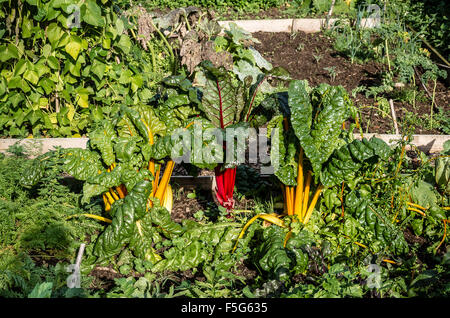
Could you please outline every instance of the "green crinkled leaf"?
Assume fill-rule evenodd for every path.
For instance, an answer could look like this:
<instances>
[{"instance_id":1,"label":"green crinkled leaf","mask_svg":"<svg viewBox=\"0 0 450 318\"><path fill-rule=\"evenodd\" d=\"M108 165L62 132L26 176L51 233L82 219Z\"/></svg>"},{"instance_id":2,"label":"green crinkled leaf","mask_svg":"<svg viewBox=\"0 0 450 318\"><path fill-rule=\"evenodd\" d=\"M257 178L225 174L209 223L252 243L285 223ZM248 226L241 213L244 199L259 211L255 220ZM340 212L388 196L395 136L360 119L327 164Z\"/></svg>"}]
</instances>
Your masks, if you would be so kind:
<instances>
[{"instance_id":1,"label":"green crinkled leaf","mask_svg":"<svg viewBox=\"0 0 450 318\"><path fill-rule=\"evenodd\" d=\"M180 94L179 95L175 95L171 96L164 102L163 106L166 107L173 109L179 106L188 105L190 102L188 95Z\"/></svg>"},{"instance_id":2,"label":"green crinkled leaf","mask_svg":"<svg viewBox=\"0 0 450 318\"><path fill-rule=\"evenodd\" d=\"M146 212L147 201L152 189L151 182L145 180L138 183L128 194L125 198L120 200L112 206L111 214L114 216L112 222L98 238L94 247L93 254L100 258L105 259L115 255L118 255L123 246L129 243L135 230L135 222L144 216Z\"/></svg>"},{"instance_id":3,"label":"green crinkled leaf","mask_svg":"<svg viewBox=\"0 0 450 318\"><path fill-rule=\"evenodd\" d=\"M291 237L289 239L286 244L286 249L292 254L289 254L292 259L294 259L294 265L292 269L294 272L294 274L298 274L302 273L307 269L308 263L309 258L307 253L305 253L303 249L305 245L310 244L313 240L309 236L308 232L303 231L297 234L292 233Z\"/></svg>"},{"instance_id":4,"label":"green crinkled leaf","mask_svg":"<svg viewBox=\"0 0 450 318\"><path fill-rule=\"evenodd\" d=\"M276 115L269 123L267 129L268 135L271 136L271 163L274 168L274 173L280 181L284 184L292 186L296 185L296 181L298 165L295 157L297 150L297 142L296 138L291 131L285 132L283 126L283 115Z\"/></svg>"},{"instance_id":5,"label":"green crinkled leaf","mask_svg":"<svg viewBox=\"0 0 450 318\"><path fill-rule=\"evenodd\" d=\"M113 142L115 138L117 138L115 130L113 124L109 121L102 121L94 130L89 133L89 145L94 149L98 149L100 152L103 160L107 166L111 166L116 160L114 152L114 147Z\"/></svg>"},{"instance_id":6,"label":"green crinkled leaf","mask_svg":"<svg viewBox=\"0 0 450 318\"><path fill-rule=\"evenodd\" d=\"M281 227L271 226L264 230L261 244L255 249L256 256L258 260L258 264L261 269L275 277L277 279L282 280L286 280L290 277L289 272L293 262L284 246L284 241L286 233Z\"/></svg>"},{"instance_id":7,"label":"green crinkled leaf","mask_svg":"<svg viewBox=\"0 0 450 318\"><path fill-rule=\"evenodd\" d=\"M376 206L371 202L369 197L365 197L358 191L353 191L347 195L345 201L345 211L360 223L359 224L364 230L364 240L358 239L359 242L366 245L375 252L380 252L381 247L396 254L403 254L408 252L409 248L402 231L394 226L391 222L389 218L385 216L381 210L376 208Z\"/></svg>"},{"instance_id":8,"label":"green crinkled leaf","mask_svg":"<svg viewBox=\"0 0 450 318\"><path fill-rule=\"evenodd\" d=\"M128 162L132 160L133 156L137 155L136 154L139 150L138 143L143 139L139 136L132 136L127 138L121 137L120 137L115 140L114 147L114 151L118 162Z\"/></svg>"},{"instance_id":9,"label":"green crinkled leaf","mask_svg":"<svg viewBox=\"0 0 450 318\"><path fill-rule=\"evenodd\" d=\"M138 184L142 180L153 180L153 176L148 169L141 169L137 172L135 168L128 166L127 166L122 170L121 175L120 183L125 185L126 189L129 190L133 189L137 183Z\"/></svg>"},{"instance_id":10,"label":"green crinkled leaf","mask_svg":"<svg viewBox=\"0 0 450 318\"><path fill-rule=\"evenodd\" d=\"M146 142L150 141L151 136L160 135L164 135L166 128L165 124L156 116L152 107L144 105L140 105L132 108L122 106L121 110L130 120L133 124L135 128L145 140Z\"/></svg>"},{"instance_id":11,"label":"green crinkled leaf","mask_svg":"<svg viewBox=\"0 0 450 318\"><path fill-rule=\"evenodd\" d=\"M83 203L89 203L90 199L107 191L108 191L109 188L104 186L100 184L85 182L83 185L83 196L81 200L82 205Z\"/></svg>"},{"instance_id":12,"label":"green crinkled leaf","mask_svg":"<svg viewBox=\"0 0 450 318\"><path fill-rule=\"evenodd\" d=\"M195 88L192 87L192 82L184 76L182 75L173 75L171 76L165 77L162 81L165 85L182 89L184 91L188 91Z\"/></svg>"},{"instance_id":13,"label":"green crinkled leaf","mask_svg":"<svg viewBox=\"0 0 450 318\"><path fill-rule=\"evenodd\" d=\"M75 178L79 180L87 180L92 177L106 170L102 167L100 155L96 152L91 151L87 149L71 148L66 149L62 150L62 156L64 159L63 164L64 170Z\"/></svg>"},{"instance_id":14,"label":"green crinkled leaf","mask_svg":"<svg viewBox=\"0 0 450 318\"><path fill-rule=\"evenodd\" d=\"M140 174L133 169L127 169L127 167L123 165L119 164L110 172L106 171L91 177L87 179L87 182L83 186L83 192L82 203L87 202L93 197L101 194L107 191L111 188L118 186L121 184L125 184L123 176L127 174L125 172L129 173L129 170L133 171L134 179L132 183L128 182L126 184L128 185L127 189L131 190L138 181L144 180L144 176L135 176Z\"/></svg>"},{"instance_id":15,"label":"green crinkled leaf","mask_svg":"<svg viewBox=\"0 0 450 318\"><path fill-rule=\"evenodd\" d=\"M205 225L186 219L183 223L183 234L172 237L173 247L168 250L164 253L165 258L156 264L151 270L155 272L166 270L178 271L196 268L203 263L211 262L213 257L219 257L225 253L229 253L233 247L234 241L240 233L240 225L236 223L225 222Z\"/></svg>"},{"instance_id":16,"label":"green crinkled leaf","mask_svg":"<svg viewBox=\"0 0 450 318\"><path fill-rule=\"evenodd\" d=\"M295 80L290 83L289 90L289 104L291 115L290 119L292 127L303 149L306 156L310 161L315 174L319 175L323 164L342 143L340 136L342 129L342 124L348 117L350 113L351 102L344 88L340 86L331 86L327 84L322 84L315 88L311 89L306 80Z\"/></svg>"},{"instance_id":17,"label":"green crinkled leaf","mask_svg":"<svg viewBox=\"0 0 450 318\"><path fill-rule=\"evenodd\" d=\"M183 227L179 224L173 221L172 220L169 212L165 207L158 206L151 209L150 214L152 223L158 226L158 230L166 237L170 238L181 235L184 231Z\"/></svg>"},{"instance_id":18,"label":"green crinkled leaf","mask_svg":"<svg viewBox=\"0 0 450 318\"><path fill-rule=\"evenodd\" d=\"M287 140L286 144L287 148L284 148L282 153L281 151L280 154L280 167L273 172L283 184L287 185L292 186L296 185L297 172L298 168L298 164L295 157L297 150L295 142L293 139L291 134L289 134L286 139ZM282 148L284 147L284 143L280 143L280 147ZM284 154L284 157L281 157L282 154Z\"/></svg>"},{"instance_id":19,"label":"green crinkled leaf","mask_svg":"<svg viewBox=\"0 0 450 318\"><path fill-rule=\"evenodd\" d=\"M124 137L124 138L132 136L134 137L139 135L138 131L134 125L132 120L127 116L121 116L121 118L118 122L116 126L116 130L119 137ZM147 142L148 144L148 139Z\"/></svg>"},{"instance_id":20,"label":"green crinkled leaf","mask_svg":"<svg viewBox=\"0 0 450 318\"><path fill-rule=\"evenodd\" d=\"M156 228L152 226L150 214L151 212L145 214L143 218L139 220L135 223L135 229L129 245L135 256L143 260L151 261L154 264L158 262L161 258L156 252L153 247L153 244L159 242L161 239L159 235L156 230Z\"/></svg>"},{"instance_id":21,"label":"green crinkled leaf","mask_svg":"<svg viewBox=\"0 0 450 318\"><path fill-rule=\"evenodd\" d=\"M27 164L24 168L19 182L23 187L30 188L37 184L44 175L45 171L45 164L38 158L35 159L27 162Z\"/></svg>"},{"instance_id":22,"label":"green crinkled leaf","mask_svg":"<svg viewBox=\"0 0 450 318\"><path fill-rule=\"evenodd\" d=\"M350 143L343 146L333 152L328 161L324 163L320 175L321 183L325 186L331 186L353 179L357 171L363 167L364 163L370 162L370 164L373 164L380 160L386 161L390 157L391 151L390 147L382 140L373 136L370 140L363 138L362 141L355 140Z\"/></svg>"},{"instance_id":23,"label":"green crinkled leaf","mask_svg":"<svg viewBox=\"0 0 450 318\"><path fill-rule=\"evenodd\" d=\"M157 263L151 268L152 272L159 272L164 270L177 271L184 271L189 269L196 268L203 262L208 259L208 255L207 251L203 248L203 244L199 241L195 241L188 244L182 249L178 249L172 248L163 254L166 258Z\"/></svg>"}]
</instances>

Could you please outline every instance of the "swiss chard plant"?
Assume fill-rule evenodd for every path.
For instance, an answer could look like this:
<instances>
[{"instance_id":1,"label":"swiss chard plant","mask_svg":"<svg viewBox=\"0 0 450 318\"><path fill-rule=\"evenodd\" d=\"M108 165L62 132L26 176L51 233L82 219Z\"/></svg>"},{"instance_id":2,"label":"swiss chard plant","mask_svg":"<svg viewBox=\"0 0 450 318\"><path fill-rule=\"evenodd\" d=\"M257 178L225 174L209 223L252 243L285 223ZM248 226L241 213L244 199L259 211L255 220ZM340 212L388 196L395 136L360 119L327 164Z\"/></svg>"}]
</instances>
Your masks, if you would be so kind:
<instances>
[{"instance_id":1,"label":"swiss chard plant","mask_svg":"<svg viewBox=\"0 0 450 318\"><path fill-rule=\"evenodd\" d=\"M323 84L311 89L307 81L291 81L288 91L288 108L284 104L282 111L271 120L268 127L268 134L272 135L271 156L275 175L281 183L284 205L284 217L274 213L258 214L249 220L242 230L238 238L242 238L245 232L258 218L285 229L283 245L287 246L292 238L305 226L311 231L322 223L309 226L309 221L313 218L313 213L322 193L328 194L331 189L336 189L347 183L352 183L360 172L388 161L392 154L390 147L378 138L355 140L350 133L343 128L345 121L353 115L353 106L344 88ZM348 196L345 204L349 210L355 209L362 226L370 228L378 238L388 241L397 242L399 246L404 246L404 240L395 227L386 225L387 220L376 217L369 202L365 203L353 196ZM234 248L238 247L237 241Z\"/></svg>"},{"instance_id":2,"label":"swiss chard plant","mask_svg":"<svg viewBox=\"0 0 450 318\"><path fill-rule=\"evenodd\" d=\"M213 126L224 131L228 128L236 128L240 127L245 128L250 127L255 110L259 105L255 100L258 90L264 81L270 77L286 76L281 69L272 69L264 74L260 74L254 83L251 75L246 76L243 81L236 80L233 74L228 71L223 67L217 68L209 61L205 61L201 64L203 68L202 72L203 76L201 83L197 83L202 94L201 104L199 106L205 117L211 122ZM224 159L225 164L220 164L215 167L216 194L218 201L221 205L229 210L233 209L234 203L233 195L236 175L236 163L228 162ZM224 144L222 149L226 150L226 145Z\"/></svg>"},{"instance_id":3,"label":"swiss chard plant","mask_svg":"<svg viewBox=\"0 0 450 318\"><path fill-rule=\"evenodd\" d=\"M288 77L287 73L279 68L274 68L261 54L251 46L259 41L232 22L229 29L224 30L223 35L220 34L221 28L216 21L205 18L198 23L196 27L188 31L183 39L180 50L181 61L194 78L194 84L202 94L200 108L204 115L211 123L215 127L223 130L230 127L246 126L251 122L254 111L261 101L263 94L270 92L274 89L265 80L273 75L284 79ZM220 164L215 167L216 195L219 204L231 211L234 205L233 195L236 175L236 166L228 164Z\"/></svg>"}]
</instances>

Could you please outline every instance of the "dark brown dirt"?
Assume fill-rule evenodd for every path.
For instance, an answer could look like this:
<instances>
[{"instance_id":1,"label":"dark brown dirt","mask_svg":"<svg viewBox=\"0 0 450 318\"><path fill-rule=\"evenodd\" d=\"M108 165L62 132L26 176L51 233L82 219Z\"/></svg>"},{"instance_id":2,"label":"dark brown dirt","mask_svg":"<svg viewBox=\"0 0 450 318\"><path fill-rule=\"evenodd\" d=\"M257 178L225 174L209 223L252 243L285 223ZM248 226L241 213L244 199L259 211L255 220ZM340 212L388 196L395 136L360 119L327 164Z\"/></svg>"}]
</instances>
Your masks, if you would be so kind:
<instances>
[{"instance_id":1,"label":"dark brown dirt","mask_svg":"<svg viewBox=\"0 0 450 318\"><path fill-rule=\"evenodd\" d=\"M173 187L174 195L174 201L171 216L172 220L181 224L181 221L186 219L195 220L194 214L199 211L206 211L216 206L212 191L207 191L199 189L195 190L196 194L195 198L189 198L188 195L193 192L194 189L186 189ZM239 200L235 194L235 201L236 199L235 208L237 210L250 210L254 205L254 201L250 198L243 198Z\"/></svg>"},{"instance_id":2,"label":"dark brown dirt","mask_svg":"<svg viewBox=\"0 0 450 318\"><path fill-rule=\"evenodd\" d=\"M88 275L94 277L94 281L91 284L92 287L96 289L101 289L108 290L114 286L115 284L114 279L123 277L124 276L117 272L110 266L111 267L97 267L92 270Z\"/></svg>"},{"instance_id":3,"label":"dark brown dirt","mask_svg":"<svg viewBox=\"0 0 450 318\"><path fill-rule=\"evenodd\" d=\"M327 83L331 85L341 85L346 88L354 103L361 111L361 125L363 132L376 133L394 133L393 124L389 111L388 116L383 117L382 112L376 109L378 105L376 100L372 98L366 98L362 93L357 93L355 97L351 97L352 90L359 86L378 86L381 82L381 73L387 68L383 64L372 61L362 64L352 64L350 60L336 53L333 47L334 40L320 33L314 33L310 34L302 32L292 33L277 33L259 32L252 34L262 43L254 45L256 49L269 61L275 66L280 66L288 70L294 79L307 79L312 87L322 83ZM394 107L396 114L400 133L407 128L403 123L407 112L419 115L430 114L430 98L416 100L415 107L405 102L394 102ZM444 83L438 82L436 89L436 105L450 111L450 89ZM414 134L443 134L439 130L422 127L418 123L414 128ZM326 68L334 68L336 74L334 80ZM418 88L426 96L425 89L418 83ZM428 92L432 92L433 87L428 87Z\"/></svg>"},{"instance_id":4,"label":"dark brown dirt","mask_svg":"<svg viewBox=\"0 0 450 318\"><path fill-rule=\"evenodd\" d=\"M406 241L410 244L416 244L423 245L427 243L427 241L425 238L418 236L417 236L413 233L411 229L407 228L404 231L404 236Z\"/></svg>"},{"instance_id":5,"label":"dark brown dirt","mask_svg":"<svg viewBox=\"0 0 450 318\"><path fill-rule=\"evenodd\" d=\"M188 219L195 220L194 215L197 211L206 209L206 205L208 201L207 191L202 191L202 197L198 198L188 198L187 195L193 192L181 188L173 191L177 191L177 193L174 197L173 210L172 208L171 216L172 220L179 223L183 220ZM203 196L207 197L203 200Z\"/></svg>"}]
</instances>

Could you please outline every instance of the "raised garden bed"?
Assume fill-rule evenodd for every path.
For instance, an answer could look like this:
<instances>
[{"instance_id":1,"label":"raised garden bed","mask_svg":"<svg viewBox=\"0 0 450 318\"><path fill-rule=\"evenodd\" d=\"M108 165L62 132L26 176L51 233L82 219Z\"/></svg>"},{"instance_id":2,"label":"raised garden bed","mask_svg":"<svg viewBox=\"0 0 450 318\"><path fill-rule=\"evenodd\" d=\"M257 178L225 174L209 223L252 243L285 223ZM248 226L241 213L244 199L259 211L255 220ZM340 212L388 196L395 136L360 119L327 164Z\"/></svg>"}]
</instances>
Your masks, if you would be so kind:
<instances>
[{"instance_id":1,"label":"raised garden bed","mask_svg":"<svg viewBox=\"0 0 450 318\"><path fill-rule=\"evenodd\" d=\"M181 47L171 45L161 32L152 35L165 47L158 56L171 56L170 76L161 80L139 78L144 50L135 45L152 28L142 29L152 19L144 13L134 25L124 26L113 12L105 12L94 1L87 1L82 7L98 15L99 20L86 19L90 30L113 30L96 24L105 13L122 31L97 46L99 55L117 54L110 64L123 64L101 82L93 81L92 86L105 91L93 100L85 90L76 90L81 107L88 111L92 101L100 103L118 92L106 91L117 79L125 97L133 96L118 107L116 98L111 106L97 107L95 124L87 128L90 138L64 138L0 139L0 152L9 151L9 156L0 155L0 270L0 296L15 297L224 297L389 297L448 294L448 251L446 241L449 204L448 137L438 127L428 130L424 125L414 125L411 147L396 142L405 136L409 123L408 114L430 110L425 100L418 101L411 109L396 103L392 112L398 118L394 123L378 103L354 90L362 84L376 84L383 65L375 62L355 64L338 55L327 37L318 32L324 20L282 20L259 22L237 22L260 40L255 51L246 44L251 36L237 29L211 43L201 32L182 39L184 32L197 27L176 10L178 34ZM278 148L273 147L269 155L282 160L272 175L259 174L258 165L243 164L236 167L213 163L175 164L172 158L175 144L169 137L175 127L192 133L200 118L205 126L223 129L233 125L263 124L283 132ZM274 85L288 78L279 65L291 74L287 92L263 97L266 104L253 104L261 83L251 87L244 73L252 66ZM90 82L92 75L102 80L105 71L90 46L96 39L91 39L80 56L93 63L83 70L83 78ZM362 142L348 138L345 129L355 111L348 95L359 110L359 125L354 132L356 139L376 137ZM77 61L79 39L74 37L64 51L49 53ZM154 80L158 85L159 98L140 100L141 88ZM80 267L68 278L67 265L82 260L76 253L86 245L85 255ZM436 105L448 104L448 95L439 82ZM74 111L68 115L58 114L67 134ZM371 285L372 269L377 270L383 285ZM207 31L219 35L215 23L206 26ZM25 80L39 83L33 75L28 69ZM43 107L47 99L30 94ZM139 56L128 65L126 58L134 54ZM401 134L390 134L398 123ZM141 7L126 14L142 13ZM188 72L199 76L192 82ZM30 160L23 153L40 158ZM27 1L23 7L37 6ZM220 44L223 51L211 49ZM268 65L259 53L275 66ZM81 30L72 30L71 38ZM15 75L25 73L14 68Z\"/></svg>"},{"instance_id":2,"label":"raised garden bed","mask_svg":"<svg viewBox=\"0 0 450 318\"><path fill-rule=\"evenodd\" d=\"M281 66L287 69L294 78L307 80L314 85L321 83L328 83L332 85L343 85L349 93L360 85L371 86L380 85L380 73L386 66L372 61L364 64L353 63L336 53L333 47L333 41L328 37L320 33L314 34L301 32L286 33L257 32L253 35L261 41L256 47L264 57L276 66ZM390 109L384 109L384 114L375 98L367 98L363 93L358 93L352 97L354 104L361 110L361 125L364 133L394 133L393 121L390 117ZM393 102L399 125L400 134L405 128L409 128L414 118L406 118L419 114L428 114L430 110L430 101L426 100L416 100L415 108L408 102ZM446 111L450 111L450 91L445 83L437 81L435 104ZM422 126L418 123L413 128L415 134L443 134L439 129ZM335 76L333 79L325 68L334 67Z\"/></svg>"},{"instance_id":3,"label":"raised garden bed","mask_svg":"<svg viewBox=\"0 0 450 318\"><path fill-rule=\"evenodd\" d=\"M85 149L89 138L52 138L20 139L9 138L7 139L0 139L0 152L6 152L10 146L21 146L28 150L33 157L37 155L46 153L48 151L53 150L54 147L71 148L80 148ZM426 153L436 153L443 150L443 144L450 139L450 136L446 135L413 135L412 144L418 147L422 151ZM389 143L401 140L402 135L389 134L367 133L362 136L368 139L375 136L388 143ZM361 135L355 134L355 139L361 139Z\"/></svg>"}]
</instances>

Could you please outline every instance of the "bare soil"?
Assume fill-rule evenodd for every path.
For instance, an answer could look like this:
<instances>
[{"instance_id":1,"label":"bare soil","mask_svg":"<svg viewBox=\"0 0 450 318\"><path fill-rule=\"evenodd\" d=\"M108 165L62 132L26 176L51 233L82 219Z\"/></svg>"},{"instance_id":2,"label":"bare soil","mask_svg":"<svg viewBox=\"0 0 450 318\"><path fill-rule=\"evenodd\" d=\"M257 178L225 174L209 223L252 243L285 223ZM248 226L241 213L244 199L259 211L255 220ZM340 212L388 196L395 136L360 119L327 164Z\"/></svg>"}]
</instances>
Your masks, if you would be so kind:
<instances>
[{"instance_id":1,"label":"bare soil","mask_svg":"<svg viewBox=\"0 0 450 318\"><path fill-rule=\"evenodd\" d=\"M357 93L353 98L351 94L352 90L359 86L378 86L381 82L381 75L387 66L374 61L370 61L364 64L351 63L349 59L339 55L333 48L333 40L321 33L306 33L302 32L292 33L280 33L258 32L253 34L261 43L254 46L269 62L276 66L280 66L288 70L293 78L302 80L307 79L312 87L322 83L327 83L331 85L341 85L347 90L355 105L361 110L361 125L363 132L376 133L393 133L393 122L388 112L388 116L383 116L383 113L376 109L380 105L372 98L367 98L363 93ZM408 112L421 116L430 113L431 101L427 98L416 99L416 106L403 102L394 102L394 107L400 132L408 127L404 118ZM442 82L437 82L435 105L450 111L450 89ZM418 124L413 126L415 134L443 134L439 128L429 129ZM326 68L334 68L336 74L334 79ZM418 88L426 96L425 89L418 83ZM429 92L433 91L433 87L427 87Z\"/></svg>"}]
</instances>

